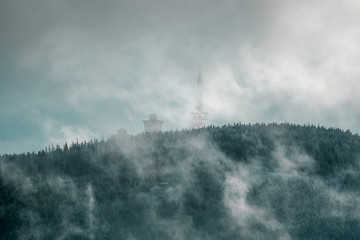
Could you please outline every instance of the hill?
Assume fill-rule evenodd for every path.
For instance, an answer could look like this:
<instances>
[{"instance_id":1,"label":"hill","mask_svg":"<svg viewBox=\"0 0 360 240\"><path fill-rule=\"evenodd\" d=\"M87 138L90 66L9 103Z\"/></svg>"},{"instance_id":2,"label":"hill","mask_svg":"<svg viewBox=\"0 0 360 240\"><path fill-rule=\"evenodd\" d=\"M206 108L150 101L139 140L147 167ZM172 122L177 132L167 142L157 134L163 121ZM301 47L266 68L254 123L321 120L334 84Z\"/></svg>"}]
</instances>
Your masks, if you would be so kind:
<instances>
[{"instance_id":1,"label":"hill","mask_svg":"<svg viewBox=\"0 0 360 240\"><path fill-rule=\"evenodd\" d=\"M288 124L266 124L244 125L239 123L220 127L211 126L203 129L150 133L131 136L121 133L113 136L105 141L92 140L88 142L59 146L37 152L11 155L6 154L0 157L0 239L360 239L358 232L360 228L360 174L359 169L360 137L348 131L309 125L303 126Z\"/></svg>"}]
</instances>

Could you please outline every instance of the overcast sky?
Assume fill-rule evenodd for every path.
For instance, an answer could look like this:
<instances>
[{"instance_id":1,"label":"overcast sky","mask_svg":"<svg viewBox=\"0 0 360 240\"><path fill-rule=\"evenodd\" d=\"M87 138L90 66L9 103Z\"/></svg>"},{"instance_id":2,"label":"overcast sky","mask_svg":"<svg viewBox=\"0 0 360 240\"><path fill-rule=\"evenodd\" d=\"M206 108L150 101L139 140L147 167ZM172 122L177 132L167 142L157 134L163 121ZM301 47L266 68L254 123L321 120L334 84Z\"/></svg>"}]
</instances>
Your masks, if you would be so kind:
<instances>
[{"instance_id":1,"label":"overcast sky","mask_svg":"<svg viewBox=\"0 0 360 240\"><path fill-rule=\"evenodd\" d=\"M147 119L149 114L156 113L164 123L164 130L189 128L196 103L196 83L200 61L203 67L205 111L209 113L209 124L221 125L226 123L287 122L302 124L317 124L351 130L354 134L360 132L360 95L358 91L360 76L360 0L201 0L85 0L0 0L0 153L37 151L49 144L63 144L77 139L106 138L123 127L131 134L139 134L143 129L142 119ZM199 47L201 43L203 51L200 58Z\"/></svg>"}]
</instances>

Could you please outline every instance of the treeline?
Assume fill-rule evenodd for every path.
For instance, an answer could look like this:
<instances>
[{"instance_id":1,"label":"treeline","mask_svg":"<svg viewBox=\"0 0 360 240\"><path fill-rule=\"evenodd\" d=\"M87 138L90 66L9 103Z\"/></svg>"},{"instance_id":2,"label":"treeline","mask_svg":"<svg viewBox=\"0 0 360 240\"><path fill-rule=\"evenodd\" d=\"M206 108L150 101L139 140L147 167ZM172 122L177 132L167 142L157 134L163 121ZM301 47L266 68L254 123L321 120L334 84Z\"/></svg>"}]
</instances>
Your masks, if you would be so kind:
<instances>
[{"instance_id":1,"label":"treeline","mask_svg":"<svg viewBox=\"0 0 360 240\"><path fill-rule=\"evenodd\" d=\"M356 228L360 230L360 218L353 213L358 211L360 179L359 168L360 138L349 131L310 125L303 126L290 124L262 124L246 125L238 123L221 127L211 126L200 129L141 134L133 136L120 132L106 140L84 142L52 146L38 152L18 154L5 154L0 157L0 239L277 239L289 237L293 239L351 239L358 239Z\"/></svg>"},{"instance_id":2,"label":"treeline","mask_svg":"<svg viewBox=\"0 0 360 240\"><path fill-rule=\"evenodd\" d=\"M176 148L176 144L180 142L185 142L196 137L201 136L205 137L209 140L232 160L238 162L247 162L254 158L262 159L265 166L272 168L271 161L272 155L278 144L286 148L289 154L294 146L310 156L316 161L316 173L325 176L336 174L336 170L343 169L349 167L358 167L358 162L360 150L360 138L358 134L352 134L349 130L345 131L337 128L327 128L320 126L311 125L279 124L274 123L270 124L261 124L245 125L240 123L236 123L232 125L225 125L220 127L210 126L206 128L189 130L175 131L170 131L158 133L143 133L137 136L115 135L106 140L101 140L93 139L87 142L65 144L61 147L58 145L50 145L43 150L37 152L17 154L7 154L1 155L2 159L7 159L15 162L20 161L22 166L31 165L30 163L39 164L43 165L47 161L59 162L60 165L65 165L67 161L75 163L79 156L86 156L98 152L107 152L117 150L114 147L114 141L122 137L122 147L120 142L120 149L129 143L135 145L139 143L144 144L143 149L152 145L152 150L155 155L164 156L169 149ZM174 158L171 156L166 156L166 158Z\"/></svg>"}]
</instances>

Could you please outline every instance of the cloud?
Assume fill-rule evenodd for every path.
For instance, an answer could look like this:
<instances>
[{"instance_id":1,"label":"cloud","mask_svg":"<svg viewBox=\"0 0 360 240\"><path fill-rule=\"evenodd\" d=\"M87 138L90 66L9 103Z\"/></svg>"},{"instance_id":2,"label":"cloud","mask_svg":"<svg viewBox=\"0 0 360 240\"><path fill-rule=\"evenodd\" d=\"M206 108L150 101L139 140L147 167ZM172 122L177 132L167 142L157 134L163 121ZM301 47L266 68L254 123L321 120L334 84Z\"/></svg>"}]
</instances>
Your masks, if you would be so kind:
<instances>
[{"instance_id":1,"label":"cloud","mask_svg":"<svg viewBox=\"0 0 360 240\"><path fill-rule=\"evenodd\" d=\"M60 122L54 119L48 118L42 122L43 130L47 140L49 139L51 144L62 144L66 142L69 144L77 142L81 142L91 140L89 139L94 139L99 137L98 135L87 128L85 127L78 126L74 127L75 126L64 125Z\"/></svg>"},{"instance_id":2,"label":"cloud","mask_svg":"<svg viewBox=\"0 0 360 240\"><path fill-rule=\"evenodd\" d=\"M104 136L113 134L118 128L125 127L132 133L139 133L143 127L141 121L154 111L165 122L164 129L189 128L196 99L196 82L199 63L199 43L203 46L202 62L205 84L204 89L205 109L209 114L209 123L220 124L231 122L282 122L311 123L344 128L359 132L358 126L360 113L357 106L360 101L357 92L357 80L360 76L358 46L360 31L358 27L360 6L356 1L271 1L256 0L194 1L118 1L86 2L33 0L29 2L17 2L6 0L0 6L0 30L3 36L0 41L0 81L0 101L5 103L0 108L11 120L33 112L63 121L65 125L83 126ZM26 127L30 118L17 123ZM13 146L8 149L26 149ZM11 127L12 132L16 132L17 127Z\"/></svg>"}]
</instances>

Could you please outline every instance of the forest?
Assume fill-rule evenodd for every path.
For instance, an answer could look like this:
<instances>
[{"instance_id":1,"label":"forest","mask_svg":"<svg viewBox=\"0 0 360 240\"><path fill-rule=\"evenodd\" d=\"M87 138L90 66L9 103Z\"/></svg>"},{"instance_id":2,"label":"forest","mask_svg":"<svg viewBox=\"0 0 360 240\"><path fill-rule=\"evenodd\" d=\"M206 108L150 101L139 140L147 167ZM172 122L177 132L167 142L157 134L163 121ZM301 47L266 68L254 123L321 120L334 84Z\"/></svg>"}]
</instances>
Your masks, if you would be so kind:
<instances>
[{"instance_id":1,"label":"forest","mask_svg":"<svg viewBox=\"0 0 360 240\"><path fill-rule=\"evenodd\" d=\"M0 239L148 239L270 239L359 239L360 219L360 136L341 129L310 125L280 124L246 124L236 123L222 126L209 126L204 128L128 135L123 130L105 140L91 140L47 147L37 152L17 154L5 154L0 157Z\"/></svg>"}]
</instances>

